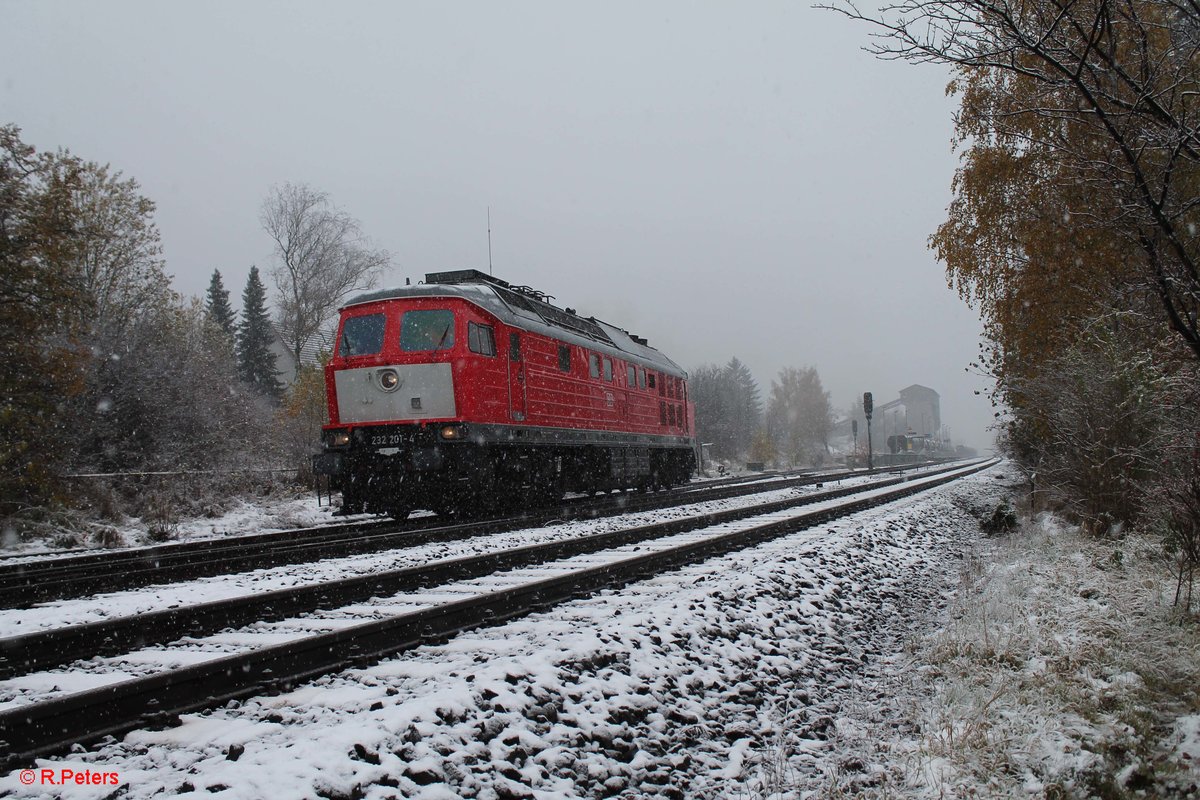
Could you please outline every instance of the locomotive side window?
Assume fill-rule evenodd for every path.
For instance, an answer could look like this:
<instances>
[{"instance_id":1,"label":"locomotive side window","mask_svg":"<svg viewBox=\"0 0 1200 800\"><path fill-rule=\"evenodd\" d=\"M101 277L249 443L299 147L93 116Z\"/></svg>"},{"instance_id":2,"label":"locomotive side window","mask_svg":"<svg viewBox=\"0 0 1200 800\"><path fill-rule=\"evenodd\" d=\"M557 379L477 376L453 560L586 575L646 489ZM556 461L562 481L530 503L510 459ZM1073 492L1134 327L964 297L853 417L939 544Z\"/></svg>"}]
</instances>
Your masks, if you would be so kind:
<instances>
[{"instance_id":1,"label":"locomotive side window","mask_svg":"<svg viewBox=\"0 0 1200 800\"><path fill-rule=\"evenodd\" d=\"M354 356L380 353L383 344L385 324L385 315L380 313L347 318L344 323L339 349L339 356Z\"/></svg>"},{"instance_id":2,"label":"locomotive side window","mask_svg":"<svg viewBox=\"0 0 1200 800\"><path fill-rule=\"evenodd\" d=\"M468 322L468 341L470 351L488 356L495 356L495 347L494 332L492 326Z\"/></svg>"},{"instance_id":3,"label":"locomotive side window","mask_svg":"<svg viewBox=\"0 0 1200 800\"><path fill-rule=\"evenodd\" d=\"M401 349L407 352L434 351L453 348L454 343L454 317L452 311L445 309L426 309L406 311L402 318L400 341Z\"/></svg>"},{"instance_id":4,"label":"locomotive side window","mask_svg":"<svg viewBox=\"0 0 1200 800\"><path fill-rule=\"evenodd\" d=\"M638 367L637 370L638 381L638 385L640 389L646 389L647 384L646 381L646 373L643 367Z\"/></svg>"},{"instance_id":5,"label":"locomotive side window","mask_svg":"<svg viewBox=\"0 0 1200 800\"><path fill-rule=\"evenodd\" d=\"M652 373L648 373L648 386L650 389L654 389L656 385L656 378L655 373L650 372Z\"/></svg>"},{"instance_id":6,"label":"locomotive side window","mask_svg":"<svg viewBox=\"0 0 1200 800\"><path fill-rule=\"evenodd\" d=\"M603 361L603 380L610 383L613 379L613 369L611 360L606 357Z\"/></svg>"},{"instance_id":7,"label":"locomotive side window","mask_svg":"<svg viewBox=\"0 0 1200 800\"><path fill-rule=\"evenodd\" d=\"M571 370L571 351L569 346L563 345L558 345L558 364L560 371L569 373Z\"/></svg>"},{"instance_id":8,"label":"locomotive side window","mask_svg":"<svg viewBox=\"0 0 1200 800\"><path fill-rule=\"evenodd\" d=\"M636 386L636 368L632 365L627 365L627 385L630 389Z\"/></svg>"},{"instance_id":9,"label":"locomotive side window","mask_svg":"<svg viewBox=\"0 0 1200 800\"><path fill-rule=\"evenodd\" d=\"M516 362L521 361L520 336L518 333L510 333L509 341L510 343L510 360Z\"/></svg>"},{"instance_id":10,"label":"locomotive side window","mask_svg":"<svg viewBox=\"0 0 1200 800\"><path fill-rule=\"evenodd\" d=\"M598 378L600 374L599 357L594 352L589 355L589 373L591 378Z\"/></svg>"},{"instance_id":11,"label":"locomotive side window","mask_svg":"<svg viewBox=\"0 0 1200 800\"><path fill-rule=\"evenodd\" d=\"M670 379L666 376L660 376L658 383L658 392L660 396L665 396L666 390L666 382ZM653 381L650 385L653 386Z\"/></svg>"}]
</instances>

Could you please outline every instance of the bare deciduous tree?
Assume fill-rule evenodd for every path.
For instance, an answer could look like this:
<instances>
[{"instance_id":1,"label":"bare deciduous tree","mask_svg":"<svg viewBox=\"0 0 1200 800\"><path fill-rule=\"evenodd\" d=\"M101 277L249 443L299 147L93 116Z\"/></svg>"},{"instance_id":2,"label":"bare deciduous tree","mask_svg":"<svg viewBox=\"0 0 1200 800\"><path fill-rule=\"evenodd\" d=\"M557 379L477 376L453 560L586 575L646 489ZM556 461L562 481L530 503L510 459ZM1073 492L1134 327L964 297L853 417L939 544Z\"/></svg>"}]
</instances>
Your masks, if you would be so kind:
<instances>
[{"instance_id":1,"label":"bare deciduous tree","mask_svg":"<svg viewBox=\"0 0 1200 800\"><path fill-rule=\"evenodd\" d=\"M771 392L766 413L768 434L774 442L779 452L791 459L793 463L821 463L828 451L828 440L833 427L833 413L828 394L823 387L815 366L799 369L788 367L781 370L777 381L772 381Z\"/></svg>"},{"instance_id":2,"label":"bare deciduous tree","mask_svg":"<svg viewBox=\"0 0 1200 800\"><path fill-rule=\"evenodd\" d=\"M387 251L372 249L356 220L333 205L327 194L306 185L288 183L273 188L263 203L260 215L261 225L274 242L277 263L272 273L279 296L279 322L298 363L303 345L322 328L342 301L352 292L371 287L382 269L390 263Z\"/></svg>"}]
</instances>

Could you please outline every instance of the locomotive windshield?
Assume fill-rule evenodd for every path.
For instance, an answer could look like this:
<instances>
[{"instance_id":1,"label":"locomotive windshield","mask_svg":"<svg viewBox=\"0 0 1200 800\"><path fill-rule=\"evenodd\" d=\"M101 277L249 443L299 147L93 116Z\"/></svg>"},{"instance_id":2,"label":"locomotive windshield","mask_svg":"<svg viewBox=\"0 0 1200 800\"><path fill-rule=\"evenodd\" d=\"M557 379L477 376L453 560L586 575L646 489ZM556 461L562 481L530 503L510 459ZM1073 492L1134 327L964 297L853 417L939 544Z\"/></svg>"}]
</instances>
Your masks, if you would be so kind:
<instances>
[{"instance_id":1,"label":"locomotive windshield","mask_svg":"<svg viewBox=\"0 0 1200 800\"><path fill-rule=\"evenodd\" d=\"M374 354L380 352L383 343L385 324L385 315L381 313L347 318L345 321L339 348L339 356L352 356Z\"/></svg>"},{"instance_id":2,"label":"locomotive windshield","mask_svg":"<svg viewBox=\"0 0 1200 800\"><path fill-rule=\"evenodd\" d=\"M400 341L401 349L406 352L433 351L452 348L454 343L454 317L452 311L444 309L428 309L406 311L402 318Z\"/></svg>"}]
</instances>

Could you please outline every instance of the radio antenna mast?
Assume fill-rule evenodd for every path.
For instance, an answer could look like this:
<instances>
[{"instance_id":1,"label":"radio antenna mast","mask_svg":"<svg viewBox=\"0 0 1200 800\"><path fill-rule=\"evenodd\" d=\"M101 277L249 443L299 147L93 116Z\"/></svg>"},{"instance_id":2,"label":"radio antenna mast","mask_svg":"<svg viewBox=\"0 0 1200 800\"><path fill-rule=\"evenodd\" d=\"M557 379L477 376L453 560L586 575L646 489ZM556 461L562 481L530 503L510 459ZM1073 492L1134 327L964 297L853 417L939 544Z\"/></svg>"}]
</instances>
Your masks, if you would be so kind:
<instances>
[{"instance_id":1,"label":"radio antenna mast","mask_svg":"<svg viewBox=\"0 0 1200 800\"><path fill-rule=\"evenodd\" d=\"M490 206L488 206L487 213L487 227L488 243L489 265L489 275L493 275L492 264L492 251L491 238L490 215Z\"/></svg>"}]
</instances>

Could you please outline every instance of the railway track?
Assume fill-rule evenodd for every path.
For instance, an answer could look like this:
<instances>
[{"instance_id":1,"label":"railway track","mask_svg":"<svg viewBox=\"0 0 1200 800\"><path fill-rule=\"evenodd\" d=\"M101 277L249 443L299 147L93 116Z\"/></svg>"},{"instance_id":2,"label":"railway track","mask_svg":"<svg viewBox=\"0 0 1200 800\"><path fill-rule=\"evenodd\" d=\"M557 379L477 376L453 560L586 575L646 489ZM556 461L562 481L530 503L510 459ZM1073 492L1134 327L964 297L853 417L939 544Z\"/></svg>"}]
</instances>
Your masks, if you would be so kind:
<instances>
[{"instance_id":1,"label":"railway track","mask_svg":"<svg viewBox=\"0 0 1200 800\"><path fill-rule=\"evenodd\" d=\"M323 608L323 613L215 637L216 644L240 641L238 653L202 651L203 641L190 637L168 649L158 665L149 664L144 650L117 662L124 670L141 663L143 674L71 694L59 691L11 703L0 715L0 753L9 753L8 764L145 725L170 723L178 714L260 693L280 690L321 674L364 664L426 642L443 640L462 630L496 623L603 588L619 586L648 575L761 542L916 493L987 468L993 461L946 468L916 478L898 477L868 486L849 487L743 508L427 564L422 567L256 597L240 598L220 608L171 609L165 616L106 621L107 628L87 626L38 634L42 639L4 640L11 675L23 670L11 654L28 653L30 669L67 662L58 652L126 652L146 641L163 641L269 618L283 618ZM44 673L48 680L70 685L69 673ZM93 670L87 680L104 682Z\"/></svg>"},{"instance_id":2,"label":"railway track","mask_svg":"<svg viewBox=\"0 0 1200 800\"><path fill-rule=\"evenodd\" d=\"M505 518L448 524L440 518L420 518L409 521L368 521L234 537L0 564L0 607L17 608L51 600L157 584L381 551L536 526L561 518L593 518L664 508L684 502L699 502L743 496L773 488L803 486L863 475L861 470L828 473L727 479L650 495L627 494L575 499L558 505ZM913 465L874 471L879 475L914 470Z\"/></svg>"},{"instance_id":3,"label":"railway track","mask_svg":"<svg viewBox=\"0 0 1200 800\"><path fill-rule=\"evenodd\" d=\"M148 645L184 636L200 636L232 626L281 618L452 580L480 576L502 568L514 568L708 526L863 492L863 486L856 485L739 508L691 514L668 522L508 548L485 547L479 554L429 560L405 566L267 591L243 587L239 596L204 601L199 598L161 610L148 610L126 616L0 638L0 679L75 661L85 657L123 652L133 644ZM908 479L903 476L880 479L868 485L872 488L896 485ZM773 484L759 490L778 489Z\"/></svg>"}]
</instances>

